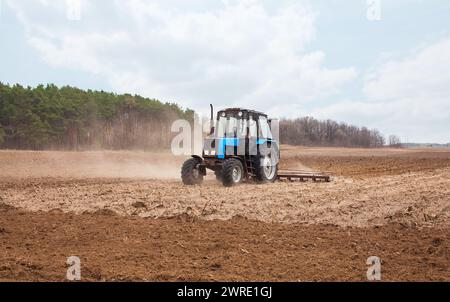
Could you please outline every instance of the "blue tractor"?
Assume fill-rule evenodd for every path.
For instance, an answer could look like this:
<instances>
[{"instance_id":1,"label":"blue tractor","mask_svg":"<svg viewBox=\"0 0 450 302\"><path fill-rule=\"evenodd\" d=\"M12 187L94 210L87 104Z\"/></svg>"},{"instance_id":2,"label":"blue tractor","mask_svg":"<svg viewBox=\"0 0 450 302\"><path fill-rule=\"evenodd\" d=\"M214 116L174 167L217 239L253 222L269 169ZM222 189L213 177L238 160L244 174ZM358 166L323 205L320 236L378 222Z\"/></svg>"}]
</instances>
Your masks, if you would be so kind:
<instances>
[{"instance_id":1,"label":"blue tractor","mask_svg":"<svg viewBox=\"0 0 450 302\"><path fill-rule=\"evenodd\" d=\"M278 165L280 157L280 150L279 143L273 135L279 129L274 129L271 121L266 114L252 110L237 108L230 108L218 112L216 120L214 120L214 110L211 104L211 128L210 135L204 139L203 156L194 156L185 162L181 170L182 180L185 185L196 185L201 184L208 170L214 171L217 179L222 182L224 186L229 187L236 185L248 180L259 182L274 182L278 176Z\"/></svg>"}]
</instances>

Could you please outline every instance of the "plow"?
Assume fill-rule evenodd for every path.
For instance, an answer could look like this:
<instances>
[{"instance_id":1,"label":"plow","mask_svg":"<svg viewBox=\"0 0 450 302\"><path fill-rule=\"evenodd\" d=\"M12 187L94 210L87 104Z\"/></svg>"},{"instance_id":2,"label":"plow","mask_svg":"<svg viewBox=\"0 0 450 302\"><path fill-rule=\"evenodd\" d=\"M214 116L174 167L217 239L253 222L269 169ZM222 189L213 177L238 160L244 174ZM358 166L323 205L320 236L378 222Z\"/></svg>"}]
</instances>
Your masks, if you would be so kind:
<instances>
[{"instance_id":1,"label":"plow","mask_svg":"<svg viewBox=\"0 0 450 302\"><path fill-rule=\"evenodd\" d=\"M214 108L211 104L211 129L208 137L204 139L202 156L194 155L184 163L181 172L182 181L186 185L197 185L201 183L208 170L213 171L218 181L222 182L224 186L229 187L248 181L252 181L260 183L268 183L278 181L298 181L331 182L330 173L293 170L279 170L280 154L280 144L273 132L278 130L277 125L266 114L257 111L239 108L229 108L218 112L216 120L214 118Z\"/></svg>"}]
</instances>

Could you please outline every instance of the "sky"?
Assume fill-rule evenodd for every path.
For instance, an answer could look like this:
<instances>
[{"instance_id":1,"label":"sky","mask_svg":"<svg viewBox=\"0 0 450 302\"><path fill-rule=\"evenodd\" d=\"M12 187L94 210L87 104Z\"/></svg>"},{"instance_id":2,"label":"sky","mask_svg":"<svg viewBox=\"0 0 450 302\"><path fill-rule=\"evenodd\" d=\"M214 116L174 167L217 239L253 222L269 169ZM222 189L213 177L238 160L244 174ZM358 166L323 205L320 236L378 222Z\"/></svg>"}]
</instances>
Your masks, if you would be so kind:
<instances>
[{"instance_id":1,"label":"sky","mask_svg":"<svg viewBox=\"0 0 450 302\"><path fill-rule=\"evenodd\" d=\"M396 134L405 142L450 143L450 1L444 0L166 0L0 0L0 82L28 86L51 83L112 92L137 94L167 102L173 102L206 115L212 102L217 108L242 107L263 111L276 118L307 116L335 120L377 129L386 135Z\"/></svg>"}]
</instances>

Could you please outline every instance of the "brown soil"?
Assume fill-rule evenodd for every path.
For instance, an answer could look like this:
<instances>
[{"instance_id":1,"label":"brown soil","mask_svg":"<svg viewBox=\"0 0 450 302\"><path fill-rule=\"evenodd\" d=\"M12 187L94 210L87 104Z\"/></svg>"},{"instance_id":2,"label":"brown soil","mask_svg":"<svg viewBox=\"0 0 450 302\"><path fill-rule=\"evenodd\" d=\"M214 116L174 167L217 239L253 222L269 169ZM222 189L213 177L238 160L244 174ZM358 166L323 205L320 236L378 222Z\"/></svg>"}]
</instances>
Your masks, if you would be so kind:
<instances>
[{"instance_id":1,"label":"brown soil","mask_svg":"<svg viewBox=\"0 0 450 302\"><path fill-rule=\"evenodd\" d=\"M298 167L299 163L316 170L327 171L336 176L342 176L355 178L366 177L375 177L389 175L399 175L407 173L422 172L433 172L440 169L445 169L450 167L450 149L348 149L326 148L318 149L285 147L282 165L284 168L291 167Z\"/></svg>"},{"instance_id":2,"label":"brown soil","mask_svg":"<svg viewBox=\"0 0 450 302\"><path fill-rule=\"evenodd\" d=\"M185 216L169 219L148 219L116 216L106 213L75 215L56 212L48 213L32 213L3 208L0 212L0 280L11 281L63 281L67 271L66 263L67 257L75 255L81 258L82 276L85 281L123 280L178 281L209 281L213 280L228 281L289 281L342 280L361 281L366 280L367 258L374 255L382 258L382 281L410 280L418 281L449 280L448 270L450 245L449 229L428 229L406 228L400 225L392 224L377 228L343 228L321 225L310 226L262 223L237 217L231 220L208 222Z\"/></svg>"},{"instance_id":3,"label":"brown soil","mask_svg":"<svg viewBox=\"0 0 450 302\"><path fill-rule=\"evenodd\" d=\"M66 272L66 258L73 255L82 258L82 277L87 281L108 280L238 280L261 281L334 280L366 280L366 261L369 256L378 256L383 260L382 280L450 280L450 150L386 150L307 148L283 147L283 165L292 168L327 170L334 172L335 180L331 183L299 183L281 182L265 185L246 184L235 188L224 188L211 177L202 186L184 187L179 180L179 166L183 160L169 155L138 152L98 152L76 153L54 152L0 152L0 280L64 280Z\"/></svg>"}]
</instances>

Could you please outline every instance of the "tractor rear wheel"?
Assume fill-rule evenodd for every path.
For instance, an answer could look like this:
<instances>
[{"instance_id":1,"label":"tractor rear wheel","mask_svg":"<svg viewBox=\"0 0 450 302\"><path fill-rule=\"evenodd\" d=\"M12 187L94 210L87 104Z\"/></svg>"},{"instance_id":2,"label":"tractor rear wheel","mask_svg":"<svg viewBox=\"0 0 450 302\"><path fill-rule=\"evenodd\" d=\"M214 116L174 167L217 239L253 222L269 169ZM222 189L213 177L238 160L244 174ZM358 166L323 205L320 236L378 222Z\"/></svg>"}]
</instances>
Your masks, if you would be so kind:
<instances>
[{"instance_id":1,"label":"tractor rear wheel","mask_svg":"<svg viewBox=\"0 0 450 302\"><path fill-rule=\"evenodd\" d=\"M242 182L244 178L244 171L243 166L240 160L232 158L227 160L223 163L222 172L221 174L222 178L223 185L227 187L231 187L238 184Z\"/></svg>"},{"instance_id":2,"label":"tractor rear wheel","mask_svg":"<svg viewBox=\"0 0 450 302\"><path fill-rule=\"evenodd\" d=\"M267 183L273 182L277 179L278 173L278 164L275 164L271 156L265 156L267 157L255 158L255 159L253 163L254 164L255 172L255 177L258 182Z\"/></svg>"},{"instance_id":3,"label":"tractor rear wheel","mask_svg":"<svg viewBox=\"0 0 450 302\"><path fill-rule=\"evenodd\" d=\"M202 183L203 181L203 175L202 175L199 167L201 163L201 161L197 159L193 158L191 158L185 162L182 168L181 174L183 183L186 185L197 185Z\"/></svg>"}]
</instances>

